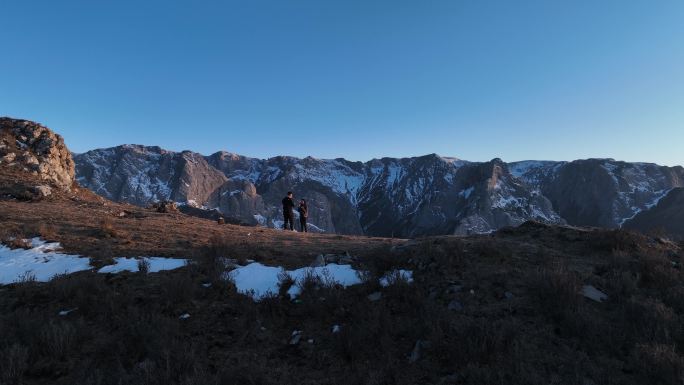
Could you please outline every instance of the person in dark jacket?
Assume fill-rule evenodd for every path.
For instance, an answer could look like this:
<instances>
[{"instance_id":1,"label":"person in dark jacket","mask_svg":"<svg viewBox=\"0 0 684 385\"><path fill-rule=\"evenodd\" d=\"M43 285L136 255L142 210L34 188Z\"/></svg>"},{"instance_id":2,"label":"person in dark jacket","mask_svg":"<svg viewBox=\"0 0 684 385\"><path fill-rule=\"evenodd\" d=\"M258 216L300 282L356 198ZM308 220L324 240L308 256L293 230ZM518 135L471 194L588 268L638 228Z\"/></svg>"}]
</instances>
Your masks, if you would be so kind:
<instances>
[{"instance_id":1,"label":"person in dark jacket","mask_svg":"<svg viewBox=\"0 0 684 385\"><path fill-rule=\"evenodd\" d=\"M307 204L305 200L306 199L301 199L298 208L299 216L301 231L304 232L308 232L307 225L308 211Z\"/></svg>"},{"instance_id":2,"label":"person in dark jacket","mask_svg":"<svg viewBox=\"0 0 684 385\"><path fill-rule=\"evenodd\" d=\"M295 205L293 199L293 192L288 192L286 197L282 201L284 222L283 229L286 230L288 229L288 223L290 230L294 231L294 214L293 210Z\"/></svg>"}]
</instances>

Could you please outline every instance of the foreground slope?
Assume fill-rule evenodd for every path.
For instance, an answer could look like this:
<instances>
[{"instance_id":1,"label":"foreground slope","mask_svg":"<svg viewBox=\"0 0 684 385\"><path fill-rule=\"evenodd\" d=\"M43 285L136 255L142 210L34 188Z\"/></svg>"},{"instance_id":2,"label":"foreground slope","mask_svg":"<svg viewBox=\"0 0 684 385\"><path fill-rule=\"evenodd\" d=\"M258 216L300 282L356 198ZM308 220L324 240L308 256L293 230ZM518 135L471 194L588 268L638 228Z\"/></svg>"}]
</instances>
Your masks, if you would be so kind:
<instances>
[{"instance_id":1,"label":"foreground slope","mask_svg":"<svg viewBox=\"0 0 684 385\"><path fill-rule=\"evenodd\" d=\"M529 224L483 236L429 238L409 242L351 237L307 236L264 229L255 236L245 232L254 228L225 226L212 232L222 235L208 240L203 235L214 223L171 215L118 219L101 228L78 224L82 217L59 218L65 206L50 210L48 205L61 205L56 202L2 202L2 228L21 226L30 233L32 222L52 223L29 234L60 240L71 250L93 256L97 264L106 263L109 255L184 255L195 263L174 271L149 274L136 273L100 274L90 271L55 278L47 283L23 282L0 288L0 327L4 336L0 344L0 379L5 383L42 384L416 384L575 384L579 383L634 384L680 384L684 374L681 325L684 320L684 277L680 268L682 254L679 246L621 230L603 231ZM257 302L238 292L231 282L221 279L226 268L218 257L253 258L268 265L300 268L314 261L316 252L351 252L353 266L368 273L363 283L345 288L314 280L306 281L296 302L285 291ZM398 281L383 288L376 279L398 269L413 271L413 282ZM592 301L581 294L587 284L608 296L601 302ZM119 206L82 205L84 213L105 215L105 209ZM29 206L36 207L25 220L18 214ZM168 232L173 227L185 228L184 232Z\"/></svg>"}]
</instances>

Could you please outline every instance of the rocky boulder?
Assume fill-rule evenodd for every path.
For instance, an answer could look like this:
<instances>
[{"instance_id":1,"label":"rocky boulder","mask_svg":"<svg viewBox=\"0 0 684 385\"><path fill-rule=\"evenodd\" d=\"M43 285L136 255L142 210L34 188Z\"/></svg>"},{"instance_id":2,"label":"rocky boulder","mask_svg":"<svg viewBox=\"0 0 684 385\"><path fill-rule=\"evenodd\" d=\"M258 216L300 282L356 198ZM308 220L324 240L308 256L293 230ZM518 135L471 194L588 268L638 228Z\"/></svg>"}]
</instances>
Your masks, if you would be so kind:
<instances>
[{"instance_id":1,"label":"rocky boulder","mask_svg":"<svg viewBox=\"0 0 684 385\"><path fill-rule=\"evenodd\" d=\"M64 143L63 138L46 127L31 121L1 117L0 122L0 164L4 167L8 167L28 172L46 182L64 190L70 190L75 181L75 165L70 152Z\"/></svg>"},{"instance_id":2,"label":"rocky boulder","mask_svg":"<svg viewBox=\"0 0 684 385\"><path fill-rule=\"evenodd\" d=\"M173 213L178 212L178 208L176 203L172 201L161 201L151 205L151 208L156 211L160 213Z\"/></svg>"},{"instance_id":3,"label":"rocky boulder","mask_svg":"<svg viewBox=\"0 0 684 385\"><path fill-rule=\"evenodd\" d=\"M250 181L242 179L229 179L216 190L210 198L208 205L211 207L217 207L221 213L237 218L240 218L243 223L254 225L259 224L258 215L266 210L261 196L257 194L256 188Z\"/></svg>"}]
</instances>

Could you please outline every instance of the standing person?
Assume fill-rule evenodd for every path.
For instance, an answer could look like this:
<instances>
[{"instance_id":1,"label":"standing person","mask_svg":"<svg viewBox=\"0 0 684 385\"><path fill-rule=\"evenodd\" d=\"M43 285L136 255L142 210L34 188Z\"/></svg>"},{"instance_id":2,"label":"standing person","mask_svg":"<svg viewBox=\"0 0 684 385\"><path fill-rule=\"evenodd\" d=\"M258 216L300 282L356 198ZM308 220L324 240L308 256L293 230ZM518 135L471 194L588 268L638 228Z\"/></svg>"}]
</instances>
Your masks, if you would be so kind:
<instances>
[{"instance_id":1,"label":"standing person","mask_svg":"<svg viewBox=\"0 0 684 385\"><path fill-rule=\"evenodd\" d=\"M293 211L294 207L293 194L291 191L287 193L287 195L282 201L283 209L284 225L283 229L286 230L288 229L288 222L289 224L289 229L294 231L294 215Z\"/></svg>"},{"instance_id":2,"label":"standing person","mask_svg":"<svg viewBox=\"0 0 684 385\"><path fill-rule=\"evenodd\" d=\"M308 211L307 204L305 200L306 199L301 199L298 208L299 216L301 231L304 232L308 232L307 225Z\"/></svg>"}]
</instances>

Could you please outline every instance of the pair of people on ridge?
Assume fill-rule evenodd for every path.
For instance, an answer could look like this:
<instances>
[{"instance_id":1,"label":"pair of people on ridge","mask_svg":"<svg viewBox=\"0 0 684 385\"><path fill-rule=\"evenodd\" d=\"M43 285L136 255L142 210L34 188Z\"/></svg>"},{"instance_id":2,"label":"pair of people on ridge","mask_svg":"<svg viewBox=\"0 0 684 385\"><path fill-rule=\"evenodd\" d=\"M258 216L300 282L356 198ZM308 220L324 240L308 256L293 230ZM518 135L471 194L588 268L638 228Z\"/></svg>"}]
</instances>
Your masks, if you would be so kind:
<instances>
[{"instance_id":1,"label":"pair of people on ridge","mask_svg":"<svg viewBox=\"0 0 684 385\"><path fill-rule=\"evenodd\" d=\"M294 231L294 212L293 212L295 205L292 192L288 192L286 197L282 201L284 222L283 229L287 230L289 225L289 230ZM298 210L299 214L300 228L302 232L308 232L307 226L308 210L307 204L305 199L300 199Z\"/></svg>"}]
</instances>

